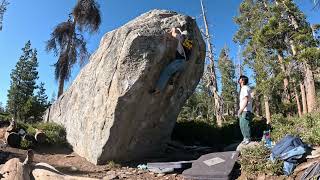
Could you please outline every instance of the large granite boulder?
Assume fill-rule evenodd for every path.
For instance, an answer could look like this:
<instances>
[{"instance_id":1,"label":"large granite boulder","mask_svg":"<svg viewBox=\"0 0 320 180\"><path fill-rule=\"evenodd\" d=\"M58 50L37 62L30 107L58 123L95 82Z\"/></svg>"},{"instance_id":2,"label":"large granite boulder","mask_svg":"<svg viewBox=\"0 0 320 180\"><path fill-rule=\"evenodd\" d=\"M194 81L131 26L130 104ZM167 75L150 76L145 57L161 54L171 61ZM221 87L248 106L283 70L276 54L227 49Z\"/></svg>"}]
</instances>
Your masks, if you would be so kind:
<instances>
[{"instance_id":1,"label":"large granite boulder","mask_svg":"<svg viewBox=\"0 0 320 180\"><path fill-rule=\"evenodd\" d=\"M81 71L67 91L48 109L43 119L61 124L66 128L68 142L72 145L75 152L96 164L102 164L109 160L124 161L142 158L161 152L164 143L169 140L178 115L182 107L188 98L194 91L203 73L205 56L205 44L195 21L191 17L164 10L153 10L140 16L121 27L108 33L102 38L99 48L91 57L89 62ZM156 95L149 93L155 86L161 71L175 56L177 41L167 33L173 27L189 27L189 34L193 39L193 49L185 71L175 76L172 85L168 86L164 92Z\"/></svg>"}]
</instances>

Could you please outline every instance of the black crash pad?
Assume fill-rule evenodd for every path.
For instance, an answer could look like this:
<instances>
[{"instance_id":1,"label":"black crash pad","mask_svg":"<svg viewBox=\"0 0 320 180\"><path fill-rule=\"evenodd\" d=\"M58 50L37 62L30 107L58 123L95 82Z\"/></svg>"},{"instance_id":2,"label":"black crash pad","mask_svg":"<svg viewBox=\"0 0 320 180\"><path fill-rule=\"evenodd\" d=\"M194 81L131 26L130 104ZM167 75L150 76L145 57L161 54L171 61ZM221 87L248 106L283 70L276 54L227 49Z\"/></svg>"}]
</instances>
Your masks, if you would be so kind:
<instances>
[{"instance_id":1,"label":"black crash pad","mask_svg":"<svg viewBox=\"0 0 320 180\"><path fill-rule=\"evenodd\" d=\"M201 156L198 160L197 160L192 163L192 167L189 169L185 170L182 174L185 178L190 179L209 180L227 180L231 178L233 168L238 157L239 153L240 152L234 151L229 151L227 152L212 153Z\"/></svg>"}]
</instances>

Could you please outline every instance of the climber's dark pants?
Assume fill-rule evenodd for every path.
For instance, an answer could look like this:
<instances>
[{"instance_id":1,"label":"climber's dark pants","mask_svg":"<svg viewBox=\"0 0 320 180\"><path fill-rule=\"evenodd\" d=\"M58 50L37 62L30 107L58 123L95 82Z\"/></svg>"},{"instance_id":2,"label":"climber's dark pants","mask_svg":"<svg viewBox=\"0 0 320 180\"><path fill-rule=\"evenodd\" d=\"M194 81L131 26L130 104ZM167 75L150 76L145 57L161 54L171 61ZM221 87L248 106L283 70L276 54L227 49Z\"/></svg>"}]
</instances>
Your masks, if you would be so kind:
<instances>
[{"instance_id":1,"label":"climber's dark pants","mask_svg":"<svg viewBox=\"0 0 320 180\"><path fill-rule=\"evenodd\" d=\"M160 75L160 77L158 81L156 86L158 90L163 91L165 88L171 76L176 73L179 72L183 71L186 65L186 63L185 59L177 59L173 61L164 68Z\"/></svg>"}]
</instances>

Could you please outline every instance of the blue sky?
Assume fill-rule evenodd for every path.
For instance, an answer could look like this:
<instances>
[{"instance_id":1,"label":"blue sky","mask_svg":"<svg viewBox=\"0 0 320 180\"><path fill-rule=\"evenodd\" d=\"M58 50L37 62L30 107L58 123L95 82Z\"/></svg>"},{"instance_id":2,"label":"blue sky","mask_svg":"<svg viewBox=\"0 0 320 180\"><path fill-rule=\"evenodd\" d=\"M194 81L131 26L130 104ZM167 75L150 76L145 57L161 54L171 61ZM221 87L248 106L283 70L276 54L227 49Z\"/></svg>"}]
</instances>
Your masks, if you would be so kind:
<instances>
[{"instance_id":1,"label":"blue sky","mask_svg":"<svg viewBox=\"0 0 320 180\"><path fill-rule=\"evenodd\" d=\"M7 99L7 91L10 85L10 74L21 54L21 49L28 40L31 40L32 47L38 49L39 73L39 82L44 82L49 98L55 92L56 95L58 85L54 78L54 70L52 66L57 58L51 53L45 53L45 41L49 39L51 31L53 30L54 26L61 22L66 20L77 0L19 0L17 1L9 0L10 4L4 18L4 24L3 29L0 33L0 101L5 104ZM152 9L165 9L172 10L195 17L197 19L199 27L203 29L199 0L97 0L100 4L102 16L102 23L99 32L92 36L87 36L88 48L91 53L98 47L101 37L107 32L119 27L129 21L143 13ZM232 40L233 36L237 29L236 23L234 25L233 19L237 14L239 5L242 0L204 0L207 10L207 16L213 36L213 43L215 47L215 54L218 55L221 48L227 45L230 49L230 56L235 60L237 56L238 46ZM298 0L298 4L305 13L311 23L320 23L320 10L312 10L312 5L306 0ZM72 73L72 77L66 85L69 85L79 72L79 68L77 66Z\"/></svg>"}]
</instances>

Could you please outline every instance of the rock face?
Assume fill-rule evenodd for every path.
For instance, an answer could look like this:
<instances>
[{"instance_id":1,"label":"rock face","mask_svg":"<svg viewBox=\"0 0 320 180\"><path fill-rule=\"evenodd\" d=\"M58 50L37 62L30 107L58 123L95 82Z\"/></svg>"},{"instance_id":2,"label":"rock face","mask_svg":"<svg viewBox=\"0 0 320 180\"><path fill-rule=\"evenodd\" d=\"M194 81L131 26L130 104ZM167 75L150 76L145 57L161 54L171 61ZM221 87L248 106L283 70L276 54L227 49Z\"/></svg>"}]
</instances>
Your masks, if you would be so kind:
<instances>
[{"instance_id":1,"label":"rock face","mask_svg":"<svg viewBox=\"0 0 320 180\"><path fill-rule=\"evenodd\" d=\"M205 54L205 45L195 21L191 17L164 10L153 10L140 16L121 27L108 33L102 38L99 48L91 57L89 62L82 70L69 88L47 111L44 117L45 121L51 121L63 125L66 129L68 142L72 145L75 152L84 157L94 164L102 164L109 160L123 161L134 160L150 156L161 151L165 142L169 140L177 117L186 100L194 91L203 73ZM163 93L155 95L148 92L155 87L161 71L175 56L177 41L167 33L172 27L188 27L189 33L193 39L193 47L190 58L184 71L174 78L173 85L168 86Z\"/></svg>"}]
</instances>

